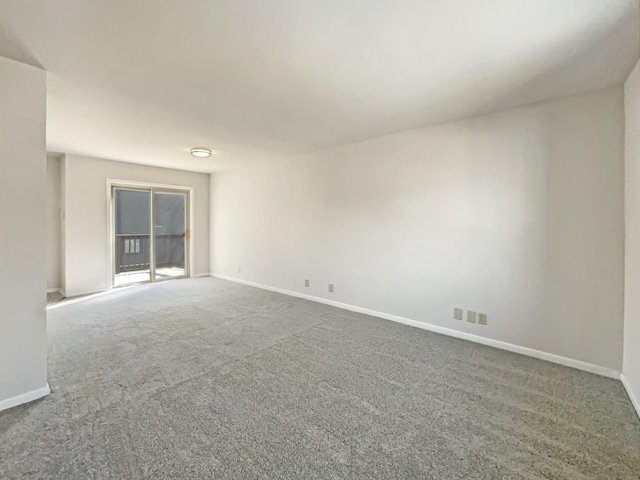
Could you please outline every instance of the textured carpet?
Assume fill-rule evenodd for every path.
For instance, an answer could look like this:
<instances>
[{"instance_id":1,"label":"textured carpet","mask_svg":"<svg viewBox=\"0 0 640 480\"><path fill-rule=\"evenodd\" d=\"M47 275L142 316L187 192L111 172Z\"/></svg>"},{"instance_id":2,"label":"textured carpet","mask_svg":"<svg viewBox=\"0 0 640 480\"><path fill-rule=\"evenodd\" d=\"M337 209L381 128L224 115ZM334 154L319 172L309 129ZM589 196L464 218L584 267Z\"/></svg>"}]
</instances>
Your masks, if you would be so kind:
<instances>
[{"instance_id":1,"label":"textured carpet","mask_svg":"<svg viewBox=\"0 0 640 480\"><path fill-rule=\"evenodd\" d=\"M359 314L206 277L136 287L73 304L56 304L48 316L51 395L43 400L0 413L0 478L117 479L157 478L410 479L638 479L640 471L640 424L619 382L564 367Z\"/></svg>"}]
</instances>

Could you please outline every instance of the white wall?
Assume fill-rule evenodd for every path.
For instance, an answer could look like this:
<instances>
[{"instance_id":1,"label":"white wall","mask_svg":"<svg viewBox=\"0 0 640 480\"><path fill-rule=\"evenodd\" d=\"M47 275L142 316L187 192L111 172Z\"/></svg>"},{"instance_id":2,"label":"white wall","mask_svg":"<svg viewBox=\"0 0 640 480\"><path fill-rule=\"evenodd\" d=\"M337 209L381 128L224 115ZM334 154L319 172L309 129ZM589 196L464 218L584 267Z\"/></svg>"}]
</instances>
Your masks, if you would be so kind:
<instances>
[{"instance_id":1,"label":"white wall","mask_svg":"<svg viewBox=\"0 0 640 480\"><path fill-rule=\"evenodd\" d=\"M548 352L620 371L622 364L623 290L623 162L624 120L622 87L614 87L594 93L379 138L255 168L217 173L212 177L212 272L341 302ZM489 324L485 326L452 320L452 310L455 306L488 313ZM327 293L327 283L335 283L335 294ZM304 278L311 279L311 288L304 288Z\"/></svg>"},{"instance_id":2,"label":"white wall","mask_svg":"<svg viewBox=\"0 0 640 480\"><path fill-rule=\"evenodd\" d=\"M47 176L46 199L47 253L47 290L53 290L61 288L60 277L61 223L61 194L60 159L52 155L47 155Z\"/></svg>"},{"instance_id":3,"label":"white wall","mask_svg":"<svg viewBox=\"0 0 640 480\"><path fill-rule=\"evenodd\" d=\"M46 276L42 274L46 259L45 197L46 185L45 118L46 73L42 70L0 57L0 409L47 394L46 335L45 304Z\"/></svg>"},{"instance_id":4,"label":"white wall","mask_svg":"<svg viewBox=\"0 0 640 480\"><path fill-rule=\"evenodd\" d=\"M106 179L108 178L194 187L194 193L191 201L194 214L194 252L194 275L205 274L209 272L209 174L188 172L99 159L75 155L66 154L63 161L64 215L63 227L64 231L64 285L66 296L73 296L103 290L110 288L108 275L109 261Z\"/></svg>"},{"instance_id":5,"label":"white wall","mask_svg":"<svg viewBox=\"0 0 640 480\"><path fill-rule=\"evenodd\" d=\"M626 232L625 251L625 309L624 332L624 357L623 372L630 395L635 401L636 407L640 413L640 61L635 67L624 86L624 95L626 124L625 133L626 200L625 207Z\"/></svg>"}]
</instances>

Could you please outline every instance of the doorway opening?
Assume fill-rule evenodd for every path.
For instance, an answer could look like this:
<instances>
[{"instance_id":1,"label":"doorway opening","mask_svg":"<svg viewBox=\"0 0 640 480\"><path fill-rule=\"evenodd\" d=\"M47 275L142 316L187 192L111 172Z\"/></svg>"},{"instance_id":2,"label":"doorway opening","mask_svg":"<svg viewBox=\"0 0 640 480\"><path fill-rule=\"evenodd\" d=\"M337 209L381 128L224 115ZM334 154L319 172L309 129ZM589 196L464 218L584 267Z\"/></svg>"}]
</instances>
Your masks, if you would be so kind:
<instances>
[{"instance_id":1,"label":"doorway opening","mask_svg":"<svg viewBox=\"0 0 640 480\"><path fill-rule=\"evenodd\" d=\"M110 184L112 226L110 242L112 246L112 272L111 285L115 287L140 283L153 282L190 276L190 191L175 188L135 185L122 185Z\"/></svg>"}]
</instances>

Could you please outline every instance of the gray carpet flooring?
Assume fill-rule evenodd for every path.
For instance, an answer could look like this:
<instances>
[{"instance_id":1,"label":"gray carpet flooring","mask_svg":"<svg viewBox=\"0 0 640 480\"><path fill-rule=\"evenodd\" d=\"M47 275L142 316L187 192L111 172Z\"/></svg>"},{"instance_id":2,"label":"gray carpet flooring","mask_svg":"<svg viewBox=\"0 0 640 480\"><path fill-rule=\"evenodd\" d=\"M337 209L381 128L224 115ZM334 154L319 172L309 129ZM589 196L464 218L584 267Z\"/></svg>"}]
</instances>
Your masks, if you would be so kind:
<instances>
[{"instance_id":1,"label":"gray carpet flooring","mask_svg":"<svg viewBox=\"0 0 640 480\"><path fill-rule=\"evenodd\" d=\"M203 278L140 286L74 304L57 304L48 314L50 397L0 413L0 478L113 479L252 479L256 478L301 479L638 479L640 474L640 422L618 381L367 316L215 279Z\"/></svg>"}]
</instances>

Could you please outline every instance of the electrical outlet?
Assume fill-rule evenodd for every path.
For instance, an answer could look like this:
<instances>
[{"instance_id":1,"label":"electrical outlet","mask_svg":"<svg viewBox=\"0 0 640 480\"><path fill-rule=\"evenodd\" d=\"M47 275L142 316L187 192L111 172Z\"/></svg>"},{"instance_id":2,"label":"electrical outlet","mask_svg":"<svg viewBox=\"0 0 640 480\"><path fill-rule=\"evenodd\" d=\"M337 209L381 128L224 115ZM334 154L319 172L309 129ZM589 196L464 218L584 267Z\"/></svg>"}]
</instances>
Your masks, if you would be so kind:
<instances>
[{"instance_id":1,"label":"electrical outlet","mask_svg":"<svg viewBox=\"0 0 640 480\"><path fill-rule=\"evenodd\" d=\"M453 318L457 320L462 320L463 318L463 309L459 308L454 308L453 314Z\"/></svg>"},{"instance_id":2,"label":"electrical outlet","mask_svg":"<svg viewBox=\"0 0 640 480\"><path fill-rule=\"evenodd\" d=\"M467 311L467 321L471 323L476 323L476 312L472 311L468 310L470 311Z\"/></svg>"},{"instance_id":3,"label":"electrical outlet","mask_svg":"<svg viewBox=\"0 0 640 480\"><path fill-rule=\"evenodd\" d=\"M305 279L305 287L309 287L310 286L310 282L309 279Z\"/></svg>"},{"instance_id":4,"label":"electrical outlet","mask_svg":"<svg viewBox=\"0 0 640 480\"><path fill-rule=\"evenodd\" d=\"M334 292L334 285L332 284L328 284L328 290L331 294L332 293Z\"/></svg>"},{"instance_id":5,"label":"electrical outlet","mask_svg":"<svg viewBox=\"0 0 640 480\"><path fill-rule=\"evenodd\" d=\"M238 267L237 269L237 273L241 273L241 267Z\"/></svg>"},{"instance_id":6,"label":"electrical outlet","mask_svg":"<svg viewBox=\"0 0 640 480\"><path fill-rule=\"evenodd\" d=\"M481 325L487 325L487 314L485 313L479 313L478 316L478 323Z\"/></svg>"}]
</instances>

